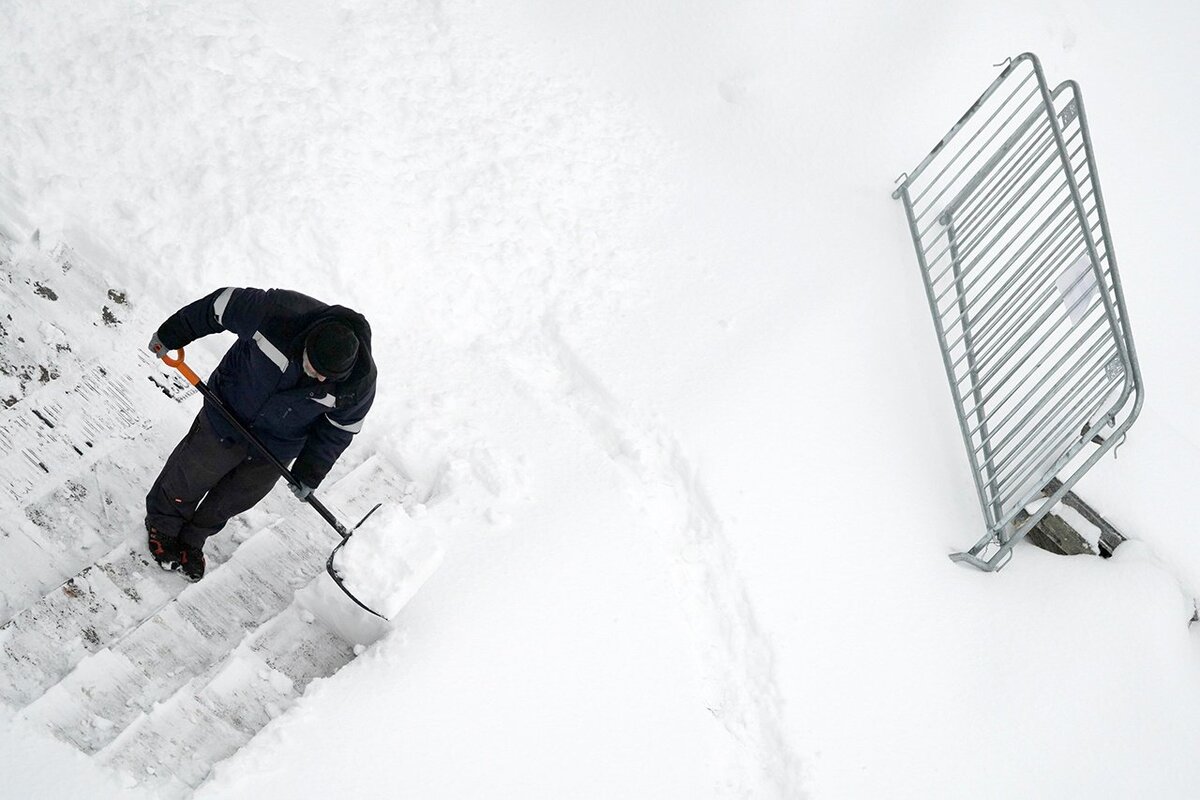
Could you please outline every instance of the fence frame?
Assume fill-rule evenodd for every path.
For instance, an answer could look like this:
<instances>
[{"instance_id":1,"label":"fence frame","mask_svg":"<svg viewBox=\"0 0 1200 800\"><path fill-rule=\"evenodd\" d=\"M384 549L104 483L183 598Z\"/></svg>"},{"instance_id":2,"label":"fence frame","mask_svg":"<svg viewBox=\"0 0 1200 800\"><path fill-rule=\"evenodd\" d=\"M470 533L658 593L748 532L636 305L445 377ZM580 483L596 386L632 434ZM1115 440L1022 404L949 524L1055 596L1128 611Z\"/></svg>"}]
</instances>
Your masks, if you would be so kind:
<instances>
[{"instance_id":1,"label":"fence frame","mask_svg":"<svg viewBox=\"0 0 1200 800\"><path fill-rule=\"evenodd\" d=\"M1144 394L1081 93L1074 80L1049 89L1039 60L1030 52L1010 60L998 77L891 195L903 203L987 531L973 547L950 558L990 572L1007 565L1014 547L1126 433L1141 411ZM1005 118L1000 115L1032 80L1033 84ZM966 154L966 161L947 178L954 164Z\"/></svg>"}]
</instances>

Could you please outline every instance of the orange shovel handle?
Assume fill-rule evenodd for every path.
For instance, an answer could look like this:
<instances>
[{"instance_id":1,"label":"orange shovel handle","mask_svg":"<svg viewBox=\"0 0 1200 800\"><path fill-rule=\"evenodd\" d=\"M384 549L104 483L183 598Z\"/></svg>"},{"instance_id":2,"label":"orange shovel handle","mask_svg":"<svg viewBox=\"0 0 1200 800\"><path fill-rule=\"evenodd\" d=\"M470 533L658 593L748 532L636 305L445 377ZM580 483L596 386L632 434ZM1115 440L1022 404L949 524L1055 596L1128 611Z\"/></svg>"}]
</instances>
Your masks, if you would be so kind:
<instances>
[{"instance_id":1,"label":"orange shovel handle","mask_svg":"<svg viewBox=\"0 0 1200 800\"><path fill-rule=\"evenodd\" d=\"M162 357L163 362L169 366L176 368L191 385L198 386L200 382L200 378L184 361L184 348L178 348L178 357L172 358L168 355Z\"/></svg>"}]
</instances>

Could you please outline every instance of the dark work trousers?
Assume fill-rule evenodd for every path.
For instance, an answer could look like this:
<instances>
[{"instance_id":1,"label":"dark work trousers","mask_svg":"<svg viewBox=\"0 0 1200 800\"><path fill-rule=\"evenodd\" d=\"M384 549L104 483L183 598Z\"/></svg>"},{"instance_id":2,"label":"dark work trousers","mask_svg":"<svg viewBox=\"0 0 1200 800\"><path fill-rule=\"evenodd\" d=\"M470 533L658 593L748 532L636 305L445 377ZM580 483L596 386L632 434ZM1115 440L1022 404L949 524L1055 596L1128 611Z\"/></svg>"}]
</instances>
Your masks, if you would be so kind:
<instances>
[{"instance_id":1,"label":"dark work trousers","mask_svg":"<svg viewBox=\"0 0 1200 800\"><path fill-rule=\"evenodd\" d=\"M230 518L251 508L267 495L281 474L251 443L222 441L216 436L202 409L188 432L172 452L146 498L146 527L168 536L176 536L189 546L202 547L208 537L220 531Z\"/></svg>"}]
</instances>

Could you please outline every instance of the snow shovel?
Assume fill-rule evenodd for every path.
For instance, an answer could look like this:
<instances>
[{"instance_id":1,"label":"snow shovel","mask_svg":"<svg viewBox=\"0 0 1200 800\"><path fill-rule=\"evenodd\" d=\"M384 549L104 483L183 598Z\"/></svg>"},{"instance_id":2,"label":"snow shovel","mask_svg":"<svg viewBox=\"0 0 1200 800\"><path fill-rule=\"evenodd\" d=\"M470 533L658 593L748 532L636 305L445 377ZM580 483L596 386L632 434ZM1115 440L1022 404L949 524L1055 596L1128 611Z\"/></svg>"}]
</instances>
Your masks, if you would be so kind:
<instances>
[{"instance_id":1,"label":"snow shovel","mask_svg":"<svg viewBox=\"0 0 1200 800\"><path fill-rule=\"evenodd\" d=\"M168 355L161 357L164 363L178 370L188 382L215 406L236 431L257 447L262 454L280 473L291 486L298 488L301 484L294 477L288 468L267 450L265 446L234 416L216 395L184 361L184 349L179 347L177 358L172 358ZM382 619L386 618L360 601L345 585L333 566L334 558L350 537L383 503L376 504L351 530L347 528L311 493L304 499L343 539L331 552L326 564L326 570L337 586L359 607Z\"/></svg>"}]
</instances>

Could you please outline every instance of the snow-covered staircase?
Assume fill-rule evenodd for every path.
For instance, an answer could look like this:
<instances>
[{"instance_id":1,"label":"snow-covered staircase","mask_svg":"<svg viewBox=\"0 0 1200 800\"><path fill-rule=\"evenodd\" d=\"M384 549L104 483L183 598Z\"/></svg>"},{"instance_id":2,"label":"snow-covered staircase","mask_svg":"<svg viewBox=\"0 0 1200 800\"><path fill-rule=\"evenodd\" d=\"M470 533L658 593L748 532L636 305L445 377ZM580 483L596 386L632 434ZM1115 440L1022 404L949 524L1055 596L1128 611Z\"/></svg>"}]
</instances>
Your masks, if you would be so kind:
<instances>
[{"instance_id":1,"label":"snow-covered staircase","mask_svg":"<svg viewBox=\"0 0 1200 800\"><path fill-rule=\"evenodd\" d=\"M331 675L355 656L355 648L309 613L293 605L251 635L215 667L195 678L185 688L141 717L99 755L100 760L161 789L183 794L203 781L214 764L237 751L265 725L294 702L312 680Z\"/></svg>"},{"instance_id":2,"label":"snow-covered staircase","mask_svg":"<svg viewBox=\"0 0 1200 800\"><path fill-rule=\"evenodd\" d=\"M111 645L88 656L70 674L22 711L22 717L48 729L90 755L109 744L130 723L225 657L252 632L288 607L295 591L323 571L325 558L339 539L315 513L307 512L276 524L242 544L227 563L199 583L188 586L173 600ZM331 505L362 517L370 508L370 492L399 492L399 486L389 486L383 470L372 460L338 483L327 495Z\"/></svg>"},{"instance_id":3,"label":"snow-covered staircase","mask_svg":"<svg viewBox=\"0 0 1200 800\"><path fill-rule=\"evenodd\" d=\"M10 242L0 239L0 320L0 630L0 702L16 710L19 723L51 734L164 796L186 797L207 778L214 764L234 753L291 704L314 679L330 676L357 654L355 644L301 604L296 589L318 596L326 557L339 538L318 515L278 491L207 545L208 574L196 585L153 564L144 551L143 495L177 436L201 405L194 391L133 345L103 353L90 341L119 339L117 329L89 338L90 328L122 324L104 300L119 296L124 313L134 310L124 292L108 287L69 250L16 258ZM407 482L383 461L373 458L322 486L321 499L348 524L356 523L379 499L404 497ZM102 305L94 319L80 312L81 300Z\"/></svg>"}]
</instances>

